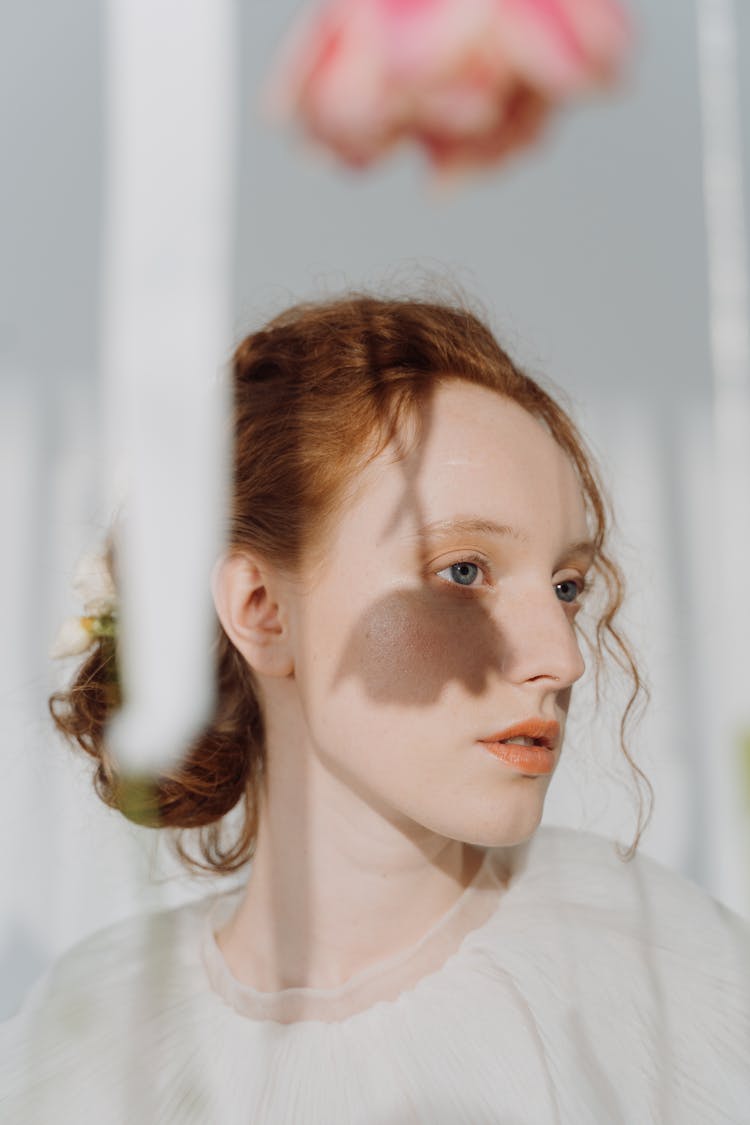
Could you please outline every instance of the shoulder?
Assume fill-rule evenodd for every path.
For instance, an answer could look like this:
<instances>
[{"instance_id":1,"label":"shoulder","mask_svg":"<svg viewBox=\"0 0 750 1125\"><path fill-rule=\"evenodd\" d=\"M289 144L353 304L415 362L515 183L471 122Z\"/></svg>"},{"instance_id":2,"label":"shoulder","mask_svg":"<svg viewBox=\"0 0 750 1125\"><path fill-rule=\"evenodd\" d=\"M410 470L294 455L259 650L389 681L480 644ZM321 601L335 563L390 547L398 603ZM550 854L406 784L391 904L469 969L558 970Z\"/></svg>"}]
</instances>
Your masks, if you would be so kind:
<instances>
[{"instance_id":1,"label":"shoulder","mask_svg":"<svg viewBox=\"0 0 750 1125\"><path fill-rule=\"evenodd\" d=\"M178 1044L196 1019L211 1022L212 1010L200 964L198 936L203 919L218 895L213 893L197 901L148 913L135 914L89 934L59 957L33 986L16 1016L0 1024L0 1118L7 1106L45 1122L56 1102L71 1114L80 1101L81 1112L94 1113L95 1084L91 1084L87 1093L82 1089L81 1068L107 1078L96 1089L128 1087L128 1070L145 1039L150 1036L156 1046L162 1040ZM49 1116L49 1120L69 1120L65 1117Z\"/></svg>"},{"instance_id":2,"label":"shoulder","mask_svg":"<svg viewBox=\"0 0 750 1125\"><path fill-rule=\"evenodd\" d=\"M655 896L661 902L665 897L716 916L732 917L747 927L750 923L714 898L701 885L639 850L626 859L627 848L618 841L591 831L563 826L541 826L532 838L516 848L494 850L506 854L513 874L529 888L547 887L552 894L562 900L587 902L602 905L612 901L641 908Z\"/></svg>"},{"instance_id":3,"label":"shoulder","mask_svg":"<svg viewBox=\"0 0 750 1125\"><path fill-rule=\"evenodd\" d=\"M512 872L491 925L482 930L475 945L478 965L491 967L497 977L508 981L566 1072L573 1073L585 1058L589 1070L606 1074L615 1067L630 1093L667 1091L678 1111L672 1120L744 1120L750 1094L750 922L711 896L704 888L639 851L628 861L621 858L616 841L595 833L563 827L544 827L517 849L497 849ZM638 1120L653 1120L651 1102Z\"/></svg>"},{"instance_id":4,"label":"shoulder","mask_svg":"<svg viewBox=\"0 0 750 1125\"><path fill-rule=\"evenodd\" d=\"M99 929L81 939L60 955L49 967L28 994L19 1014L26 1013L66 996L68 1002L79 995L130 987L140 975L158 973L167 968L177 970L190 959L190 939L216 895L211 895L196 901L148 912L135 913Z\"/></svg>"},{"instance_id":5,"label":"shoulder","mask_svg":"<svg viewBox=\"0 0 750 1125\"><path fill-rule=\"evenodd\" d=\"M750 1045L750 921L714 898L706 889L638 850L628 861L621 858L617 842L596 833L563 827L544 827L505 859L512 873L499 906L490 940L517 954L519 970L532 963L548 963L554 973L573 961L586 967L587 983L597 979L611 996L616 990L614 980L627 981L634 997L636 980L642 989L657 989L676 1004L676 997L684 993L688 1011L699 1012L711 1023L719 1010L743 1032L747 1051Z\"/></svg>"},{"instance_id":6,"label":"shoulder","mask_svg":"<svg viewBox=\"0 0 750 1125\"><path fill-rule=\"evenodd\" d=\"M507 861L513 873L510 886L514 903L527 909L535 905L557 912L560 921L630 934L635 939L652 940L664 949L672 949L715 965L746 965L750 954L750 921L714 898L705 888L640 851L625 859L626 848L614 840L590 831L560 826L544 826L518 849L498 849L511 852Z\"/></svg>"}]
</instances>

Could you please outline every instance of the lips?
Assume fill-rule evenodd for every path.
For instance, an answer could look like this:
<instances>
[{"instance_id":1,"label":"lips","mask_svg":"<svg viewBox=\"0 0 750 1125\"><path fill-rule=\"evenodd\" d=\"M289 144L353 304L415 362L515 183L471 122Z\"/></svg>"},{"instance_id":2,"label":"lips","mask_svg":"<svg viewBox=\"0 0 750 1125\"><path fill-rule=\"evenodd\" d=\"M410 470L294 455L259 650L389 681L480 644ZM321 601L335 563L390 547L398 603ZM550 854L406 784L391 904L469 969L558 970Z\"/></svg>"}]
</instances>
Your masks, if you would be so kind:
<instances>
[{"instance_id":1,"label":"lips","mask_svg":"<svg viewBox=\"0 0 750 1125\"><path fill-rule=\"evenodd\" d=\"M516 723L481 740L483 742L505 742L512 739L526 737L534 740L536 745L553 750L557 747L560 739L560 724L556 721L537 718L530 718Z\"/></svg>"}]
</instances>

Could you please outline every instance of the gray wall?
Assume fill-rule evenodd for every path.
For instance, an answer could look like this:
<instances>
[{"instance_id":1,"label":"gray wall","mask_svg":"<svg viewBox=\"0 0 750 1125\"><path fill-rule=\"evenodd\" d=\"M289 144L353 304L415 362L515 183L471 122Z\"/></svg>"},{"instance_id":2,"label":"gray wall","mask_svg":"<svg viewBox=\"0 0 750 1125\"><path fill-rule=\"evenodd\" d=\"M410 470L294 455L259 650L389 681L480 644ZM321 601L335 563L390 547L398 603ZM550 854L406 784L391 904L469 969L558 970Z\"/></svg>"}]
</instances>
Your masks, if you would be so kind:
<instances>
[{"instance_id":1,"label":"gray wall","mask_svg":"<svg viewBox=\"0 0 750 1125\"><path fill-rule=\"evenodd\" d=\"M295 139L260 122L256 95L271 54L294 8L290 0L240 4L238 18L242 78L236 272L236 326L239 334L287 298L327 287L380 281L396 267L402 280L414 265L449 270L491 308L500 334L535 368L543 369L577 396L646 394L656 407L677 397L707 395L709 378L706 320L706 283L694 12L683 0L633 3L640 39L626 86L614 96L577 107L553 124L545 147L472 184L445 203L426 197L419 157L405 151L365 176L306 159ZM0 141L5 173L0 179L0 355L4 364L56 386L62 375L93 378L96 369L102 145L102 5L80 0L63 5L41 0L6 7L0 45ZM746 6L741 5L744 30L750 21Z\"/></svg>"}]
</instances>

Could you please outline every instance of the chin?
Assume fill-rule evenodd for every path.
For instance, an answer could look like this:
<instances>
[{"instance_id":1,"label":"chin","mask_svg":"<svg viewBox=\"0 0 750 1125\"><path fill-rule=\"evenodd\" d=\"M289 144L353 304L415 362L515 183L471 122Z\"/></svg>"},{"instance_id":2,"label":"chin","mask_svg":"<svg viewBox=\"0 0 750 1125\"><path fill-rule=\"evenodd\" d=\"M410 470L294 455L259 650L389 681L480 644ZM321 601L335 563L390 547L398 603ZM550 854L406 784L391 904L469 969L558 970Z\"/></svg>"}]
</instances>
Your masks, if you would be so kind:
<instances>
[{"instance_id":1,"label":"chin","mask_svg":"<svg viewBox=\"0 0 750 1125\"><path fill-rule=\"evenodd\" d=\"M542 821L543 804L535 808L516 808L512 812L506 807L499 812L495 810L494 815L489 809L473 820L471 828L467 827L460 837L465 843L486 848L491 847L509 847L524 843L533 836Z\"/></svg>"}]
</instances>

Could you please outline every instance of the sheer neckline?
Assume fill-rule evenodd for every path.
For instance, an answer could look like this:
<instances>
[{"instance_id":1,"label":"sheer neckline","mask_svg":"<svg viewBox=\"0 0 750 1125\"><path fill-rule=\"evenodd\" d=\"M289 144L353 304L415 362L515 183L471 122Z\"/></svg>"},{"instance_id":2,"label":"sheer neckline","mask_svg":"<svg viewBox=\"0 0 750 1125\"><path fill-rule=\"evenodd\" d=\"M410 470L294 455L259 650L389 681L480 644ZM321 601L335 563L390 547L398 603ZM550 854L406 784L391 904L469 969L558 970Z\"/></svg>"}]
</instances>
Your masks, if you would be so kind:
<instances>
[{"instance_id":1,"label":"sheer neckline","mask_svg":"<svg viewBox=\"0 0 750 1125\"><path fill-rule=\"evenodd\" d=\"M233 975L217 943L216 933L228 921L244 893L244 887L217 896L204 916L200 938L201 959L213 990L240 1015L257 1020L272 1020L285 1024L306 1020L335 1022L359 1013L381 1001L395 1001L401 993L414 987L421 979L439 972L469 936L486 924L495 912L510 877L501 854L508 849L488 848L474 877L453 905L418 941L407 948L362 970L337 987L329 988L292 987L273 992L264 992L242 983Z\"/></svg>"}]
</instances>

